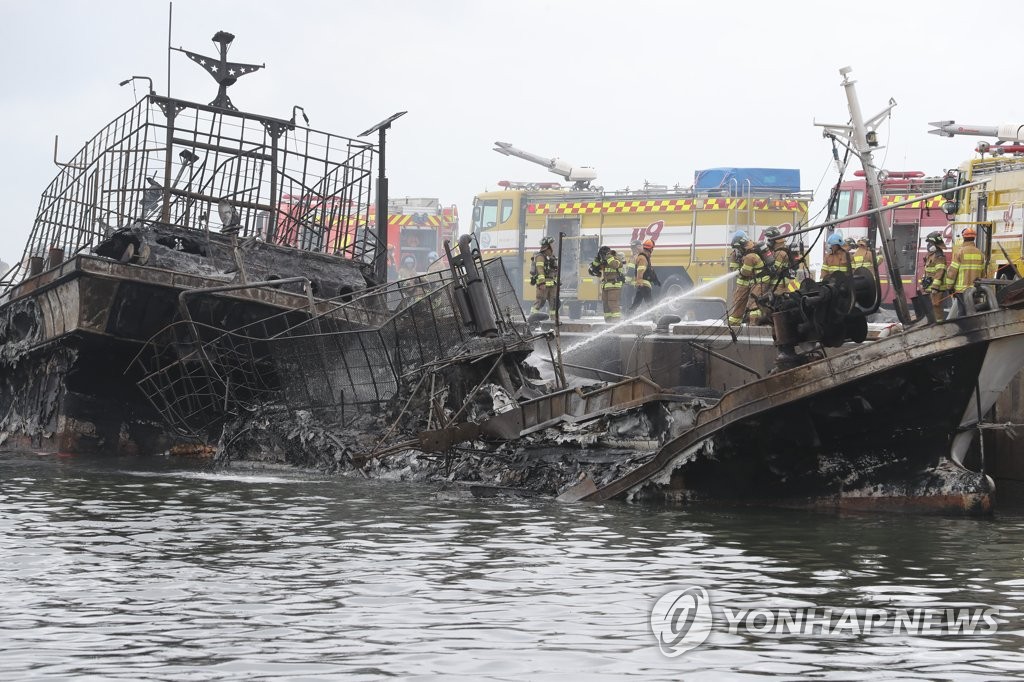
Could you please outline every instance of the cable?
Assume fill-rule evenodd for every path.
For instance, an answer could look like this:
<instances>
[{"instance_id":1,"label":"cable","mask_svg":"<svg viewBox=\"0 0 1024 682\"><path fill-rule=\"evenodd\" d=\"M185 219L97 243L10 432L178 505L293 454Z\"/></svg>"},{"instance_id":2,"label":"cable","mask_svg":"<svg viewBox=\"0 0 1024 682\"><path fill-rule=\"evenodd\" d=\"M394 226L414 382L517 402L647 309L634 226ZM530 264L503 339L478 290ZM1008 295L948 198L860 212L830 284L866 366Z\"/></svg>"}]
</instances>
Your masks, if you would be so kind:
<instances>
[{"instance_id":1,"label":"cable","mask_svg":"<svg viewBox=\"0 0 1024 682\"><path fill-rule=\"evenodd\" d=\"M890 110L886 119L886 124L887 128L886 135L886 140L891 139L891 127L892 111ZM889 145L887 143L881 164L882 169L884 169L886 164L887 157L889 149Z\"/></svg>"}]
</instances>

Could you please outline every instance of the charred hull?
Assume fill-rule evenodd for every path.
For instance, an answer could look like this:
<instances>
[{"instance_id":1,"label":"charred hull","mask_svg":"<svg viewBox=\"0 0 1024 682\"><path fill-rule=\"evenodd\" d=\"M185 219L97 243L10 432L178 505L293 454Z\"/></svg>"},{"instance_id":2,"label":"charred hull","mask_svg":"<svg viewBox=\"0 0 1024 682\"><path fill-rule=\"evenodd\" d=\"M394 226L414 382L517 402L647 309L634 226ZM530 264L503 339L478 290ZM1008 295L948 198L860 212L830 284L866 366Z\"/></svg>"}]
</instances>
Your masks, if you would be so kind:
<instances>
[{"instance_id":1,"label":"charred hull","mask_svg":"<svg viewBox=\"0 0 1024 682\"><path fill-rule=\"evenodd\" d=\"M1024 316L1019 311L1002 310L921 328L794 369L778 373L727 393L718 404L700 414L693 429L666 444L650 462L587 498L628 497L635 500L765 502L788 506L960 513L991 512L993 487L988 476L965 469L951 456L975 431L979 409L983 415L1024 362Z\"/></svg>"},{"instance_id":2,"label":"charred hull","mask_svg":"<svg viewBox=\"0 0 1024 682\"><path fill-rule=\"evenodd\" d=\"M72 453L145 454L161 452L183 438L167 426L159 414L138 389L139 372L129 364L145 343L179 315L179 295L223 282L158 268L127 265L89 256L80 256L20 284L0 310L0 448L67 452ZM282 311L290 311L295 318L306 319L307 296L270 288L196 297L190 304L190 314L198 321L228 330ZM287 314L278 323L288 323Z\"/></svg>"},{"instance_id":3,"label":"charred hull","mask_svg":"<svg viewBox=\"0 0 1024 682\"><path fill-rule=\"evenodd\" d=\"M935 467L947 454L967 401L973 397L975 381L985 350L978 346L961 351L925 358L726 425L715 437L716 461L704 457L682 469L688 487L710 496L756 497L764 488L774 489L781 498L840 494L845 488L861 488L902 478Z\"/></svg>"}]
</instances>

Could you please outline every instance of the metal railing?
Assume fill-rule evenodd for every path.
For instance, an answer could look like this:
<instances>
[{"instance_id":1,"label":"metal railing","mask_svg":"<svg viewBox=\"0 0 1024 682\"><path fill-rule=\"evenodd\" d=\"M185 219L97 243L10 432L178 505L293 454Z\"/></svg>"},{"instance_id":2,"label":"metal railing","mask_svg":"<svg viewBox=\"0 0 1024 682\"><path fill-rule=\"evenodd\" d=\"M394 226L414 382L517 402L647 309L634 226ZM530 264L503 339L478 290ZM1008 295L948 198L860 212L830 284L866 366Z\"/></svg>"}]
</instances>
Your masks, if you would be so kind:
<instances>
[{"instance_id":1,"label":"metal railing","mask_svg":"<svg viewBox=\"0 0 1024 682\"><path fill-rule=\"evenodd\" d=\"M230 331L186 320L168 326L148 342L132 363L144 377L137 383L152 404L175 430L191 436L209 435L227 420L273 403L293 413L306 410L322 422L344 425L368 410L378 410L422 373L478 351L471 348L472 324L459 301L464 283L449 270L399 281L328 301L316 301L314 308L287 311ZM488 300L498 323L497 345L523 343L528 338L525 321L513 288L499 258L481 264Z\"/></svg>"}]
</instances>

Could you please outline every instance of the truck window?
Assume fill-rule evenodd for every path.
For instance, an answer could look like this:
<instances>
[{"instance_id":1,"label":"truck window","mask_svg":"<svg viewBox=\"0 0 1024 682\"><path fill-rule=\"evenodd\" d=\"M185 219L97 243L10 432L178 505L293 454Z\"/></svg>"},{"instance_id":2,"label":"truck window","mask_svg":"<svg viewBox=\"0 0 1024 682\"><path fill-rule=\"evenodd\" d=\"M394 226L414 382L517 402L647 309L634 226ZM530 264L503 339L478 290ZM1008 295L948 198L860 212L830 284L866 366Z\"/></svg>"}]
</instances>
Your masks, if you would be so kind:
<instances>
[{"instance_id":1,"label":"truck window","mask_svg":"<svg viewBox=\"0 0 1024 682\"><path fill-rule=\"evenodd\" d=\"M510 199L504 199L500 201L500 219L499 223L503 224L508 221L512 214L513 208L513 201Z\"/></svg>"},{"instance_id":2,"label":"truck window","mask_svg":"<svg viewBox=\"0 0 1024 682\"><path fill-rule=\"evenodd\" d=\"M498 200L486 200L479 203L480 213L480 221L477 227L483 229L487 229L495 227L497 223Z\"/></svg>"},{"instance_id":3,"label":"truck window","mask_svg":"<svg viewBox=\"0 0 1024 682\"><path fill-rule=\"evenodd\" d=\"M867 208L864 204L864 196L865 192L862 190L855 190L853 194L852 208L851 213L861 212Z\"/></svg>"},{"instance_id":4,"label":"truck window","mask_svg":"<svg viewBox=\"0 0 1024 682\"><path fill-rule=\"evenodd\" d=\"M839 192L839 197L836 206L836 214L832 217L835 219L843 218L850 214L850 208L851 190L844 190Z\"/></svg>"}]
</instances>

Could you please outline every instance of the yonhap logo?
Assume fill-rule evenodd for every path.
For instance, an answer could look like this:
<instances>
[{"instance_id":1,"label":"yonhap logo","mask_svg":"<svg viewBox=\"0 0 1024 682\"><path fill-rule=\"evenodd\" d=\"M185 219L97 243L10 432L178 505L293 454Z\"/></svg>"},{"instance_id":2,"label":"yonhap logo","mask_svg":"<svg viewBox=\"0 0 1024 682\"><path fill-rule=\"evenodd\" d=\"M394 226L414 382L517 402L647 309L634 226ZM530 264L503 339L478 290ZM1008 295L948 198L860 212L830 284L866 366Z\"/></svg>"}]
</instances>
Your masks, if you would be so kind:
<instances>
[{"instance_id":1,"label":"yonhap logo","mask_svg":"<svg viewBox=\"0 0 1024 682\"><path fill-rule=\"evenodd\" d=\"M891 606L887 608L829 607L823 606L775 607L753 606L749 608L739 608L718 604L712 605L708 592L701 586L692 586L670 591L657 600L650 613L650 626L662 654L668 657L676 657L705 643L709 638L716 616L721 630L730 634L758 638L802 637L815 639L857 637L867 635L877 635L938 637L991 634L997 632L1001 621L1000 607L933 604L926 607Z\"/></svg>"},{"instance_id":2,"label":"yonhap logo","mask_svg":"<svg viewBox=\"0 0 1024 682\"><path fill-rule=\"evenodd\" d=\"M676 657L701 645L710 634L713 622L713 618L709 596L704 588L697 586L669 592L662 596L653 606L650 617L650 624L661 651L665 656Z\"/></svg>"}]
</instances>

